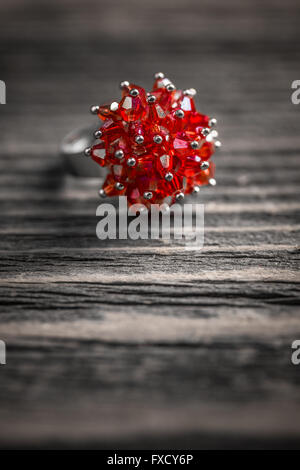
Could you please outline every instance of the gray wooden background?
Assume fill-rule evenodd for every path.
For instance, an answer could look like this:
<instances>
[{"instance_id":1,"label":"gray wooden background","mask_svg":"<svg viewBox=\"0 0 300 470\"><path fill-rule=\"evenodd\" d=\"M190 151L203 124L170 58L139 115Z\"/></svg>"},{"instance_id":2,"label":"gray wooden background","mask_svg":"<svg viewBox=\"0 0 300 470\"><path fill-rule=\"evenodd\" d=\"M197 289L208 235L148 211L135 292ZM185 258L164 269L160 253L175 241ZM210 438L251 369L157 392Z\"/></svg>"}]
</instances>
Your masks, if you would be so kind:
<instances>
[{"instance_id":1,"label":"gray wooden background","mask_svg":"<svg viewBox=\"0 0 300 470\"><path fill-rule=\"evenodd\" d=\"M7 342L7 364L0 366L0 446L35 448L165 448L261 448L300 447L300 366L291 365L291 342L300 338L299 297L299 160L300 146L299 125L300 107L291 103L291 81L300 78L299 1L216 0L78 1L7 0L0 3L0 78L7 83L7 105L0 105L1 288L0 338ZM63 134L83 123L97 123L87 110L91 104L119 98L118 81L127 78L150 88L153 72L164 71L180 88L196 87L198 109L218 118L223 149L216 158L218 186L203 191L199 201L205 203L205 249L192 254L171 242L100 242L95 235L98 180L67 179L57 149Z\"/></svg>"}]
</instances>

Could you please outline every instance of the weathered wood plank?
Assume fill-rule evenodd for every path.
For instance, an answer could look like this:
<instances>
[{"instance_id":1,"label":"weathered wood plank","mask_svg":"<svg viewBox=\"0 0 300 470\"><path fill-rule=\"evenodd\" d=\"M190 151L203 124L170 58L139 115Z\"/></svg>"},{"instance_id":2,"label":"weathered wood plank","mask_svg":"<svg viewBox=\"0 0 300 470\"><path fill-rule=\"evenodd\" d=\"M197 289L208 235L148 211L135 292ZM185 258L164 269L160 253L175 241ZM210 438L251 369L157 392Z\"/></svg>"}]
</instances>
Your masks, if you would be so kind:
<instances>
[{"instance_id":1,"label":"weathered wood plank","mask_svg":"<svg viewBox=\"0 0 300 470\"><path fill-rule=\"evenodd\" d=\"M157 0L149 2L118 2L91 0L79 2L52 1L46 5L34 0L24 8L19 0L0 2L0 71L8 86L8 104L0 108L0 259L0 338L7 340L7 365L0 368L0 447L119 448L281 448L299 448L299 369L291 364L291 342L300 337L299 306L299 192L300 162L299 109L290 101L291 82L298 78L300 47L298 0L267 0L263 2L206 0L202 2L174 0L171 4ZM153 71L164 70L181 89L196 85L198 108L218 118L223 149L216 157L218 186L203 190L198 201L206 203L204 250L187 253L178 242L116 240L101 242L95 237L98 178L88 182L65 177L63 164L58 152L59 141L71 128L98 121L87 113L90 104L119 98L118 81L124 77L149 86Z\"/></svg>"},{"instance_id":2,"label":"weathered wood plank","mask_svg":"<svg viewBox=\"0 0 300 470\"><path fill-rule=\"evenodd\" d=\"M131 248L128 254L128 258L135 247L144 247L138 250L139 255L148 250L152 251L152 247L169 248L174 246L174 241L166 241L162 244L160 240L151 240L150 248L146 240L106 240L102 241L98 240L94 234L95 226L94 221L90 227L90 234L85 233L79 234L74 230L73 233L64 233L62 227L59 234L51 232L50 229L48 234L41 234L37 232L32 227L31 234L25 233L1 233L1 250L26 251L30 252L48 250L51 252L55 249L63 250L64 249L95 249L106 250L111 248L119 250L120 246ZM261 230L254 229L250 232L247 227L245 231L241 230L223 231L221 230L217 232L207 230L205 238L205 246L210 247L216 246L221 247L226 251L226 247L236 247L248 245L255 246L263 245L270 244L273 246L289 244L295 251L299 245L299 231L291 227L290 230L284 231L271 229ZM187 253L185 251L182 256L187 257Z\"/></svg>"},{"instance_id":3,"label":"weathered wood plank","mask_svg":"<svg viewBox=\"0 0 300 470\"><path fill-rule=\"evenodd\" d=\"M273 319L280 315L284 317L283 321L287 326L280 326L282 334L293 331L296 336L300 333L298 316L300 300L299 285L287 281L266 280L254 281L249 288L246 280L240 279L220 279L214 285L210 284L205 275L203 280L186 280L174 282L164 280L154 283L146 279L142 283L136 278L126 279L122 278L114 282L109 277L106 282L95 281L88 282L85 286L83 281L76 282L72 277L69 281L57 282L50 279L46 282L30 280L20 283L15 287L14 283L2 282L0 290L0 297L2 306L1 321L11 321L15 316L17 312L24 312L25 321L36 318L45 322L50 312L55 312L55 318L64 317L65 313L76 309L79 317L84 313L84 318L89 318L91 310L93 319L99 317L99 313L105 313L108 306L131 306L124 315L137 309L140 316L139 307L145 307L148 314L155 312L168 316L176 314L184 318L193 315L213 318L210 324L216 335L218 330L216 317L227 319L229 311L236 319L241 315L247 317L247 312L251 312L249 321L255 323L258 329L262 327L257 321L258 317L266 316L265 323L270 322L269 315ZM23 327L18 330L22 336L25 326L22 322ZM191 339L187 335L185 339L186 344L190 343ZM232 336L238 335L237 330L232 330ZM122 329L119 333L119 341L122 341ZM1 330L4 335L5 329L2 324ZM292 330L286 315L293 325ZM255 315L255 308L260 312ZM142 317L144 322L148 317ZM162 336L168 334L162 331Z\"/></svg>"}]
</instances>

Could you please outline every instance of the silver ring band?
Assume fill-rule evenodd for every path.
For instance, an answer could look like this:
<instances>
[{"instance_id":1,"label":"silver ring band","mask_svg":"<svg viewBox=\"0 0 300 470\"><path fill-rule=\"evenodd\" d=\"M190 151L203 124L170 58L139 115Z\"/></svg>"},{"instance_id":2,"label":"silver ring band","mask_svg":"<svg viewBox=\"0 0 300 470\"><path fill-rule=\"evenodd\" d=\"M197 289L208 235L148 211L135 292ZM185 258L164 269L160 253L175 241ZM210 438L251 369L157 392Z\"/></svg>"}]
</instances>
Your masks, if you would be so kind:
<instances>
[{"instance_id":1,"label":"silver ring band","mask_svg":"<svg viewBox=\"0 0 300 470\"><path fill-rule=\"evenodd\" d=\"M66 171L74 176L87 178L88 177L106 177L107 169L95 164L95 162L89 157L84 157L84 151L87 147L91 147L95 141L93 134L95 127L87 127L85 126L74 130L67 134L61 143L60 152L64 160Z\"/></svg>"}]
</instances>

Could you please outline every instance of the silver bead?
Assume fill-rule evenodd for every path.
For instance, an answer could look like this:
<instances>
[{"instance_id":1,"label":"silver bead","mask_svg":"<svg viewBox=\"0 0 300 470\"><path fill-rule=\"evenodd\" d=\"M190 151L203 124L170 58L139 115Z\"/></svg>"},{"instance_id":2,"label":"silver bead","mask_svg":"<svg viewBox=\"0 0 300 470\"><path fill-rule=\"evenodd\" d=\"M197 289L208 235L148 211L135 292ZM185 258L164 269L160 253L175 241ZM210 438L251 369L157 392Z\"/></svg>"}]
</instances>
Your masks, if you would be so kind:
<instances>
[{"instance_id":1,"label":"silver bead","mask_svg":"<svg viewBox=\"0 0 300 470\"><path fill-rule=\"evenodd\" d=\"M193 97L197 94L197 91L193 88L188 89L184 90L183 94L188 96Z\"/></svg>"},{"instance_id":2,"label":"silver bead","mask_svg":"<svg viewBox=\"0 0 300 470\"><path fill-rule=\"evenodd\" d=\"M174 91L176 89L174 85L174 84L171 83L167 85L166 88L167 91L170 92Z\"/></svg>"},{"instance_id":3,"label":"silver bead","mask_svg":"<svg viewBox=\"0 0 300 470\"><path fill-rule=\"evenodd\" d=\"M159 72L154 74L154 78L155 80L159 79L163 79L165 76L163 73Z\"/></svg>"},{"instance_id":4,"label":"silver bead","mask_svg":"<svg viewBox=\"0 0 300 470\"><path fill-rule=\"evenodd\" d=\"M208 123L210 127L212 127L216 125L217 124L217 120L216 118L212 118L208 121L210 122Z\"/></svg>"},{"instance_id":5,"label":"silver bead","mask_svg":"<svg viewBox=\"0 0 300 470\"><path fill-rule=\"evenodd\" d=\"M153 137L153 141L157 144L161 144L163 140L163 139L160 135L156 135Z\"/></svg>"},{"instance_id":6,"label":"silver bead","mask_svg":"<svg viewBox=\"0 0 300 470\"><path fill-rule=\"evenodd\" d=\"M99 196L103 198L105 198L107 196L104 190L102 189L100 189L99 192Z\"/></svg>"},{"instance_id":7,"label":"silver bead","mask_svg":"<svg viewBox=\"0 0 300 470\"><path fill-rule=\"evenodd\" d=\"M137 89L133 89L130 91L130 95L133 97L137 97L139 95L139 91Z\"/></svg>"},{"instance_id":8,"label":"silver bead","mask_svg":"<svg viewBox=\"0 0 300 470\"><path fill-rule=\"evenodd\" d=\"M102 132L101 130L97 130L94 132L94 136L96 139L100 139L101 138L103 133Z\"/></svg>"},{"instance_id":9,"label":"silver bead","mask_svg":"<svg viewBox=\"0 0 300 470\"><path fill-rule=\"evenodd\" d=\"M115 182L115 187L116 189L121 191L122 190L124 189L124 185L122 183L118 182L116 184Z\"/></svg>"},{"instance_id":10,"label":"silver bead","mask_svg":"<svg viewBox=\"0 0 300 470\"><path fill-rule=\"evenodd\" d=\"M210 131L210 135L212 138L213 139L217 137L218 137L218 131L214 129Z\"/></svg>"},{"instance_id":11,"label":"silver bead","mask_svg":"<svg viewBox=\"0 0 300 470\"><path fill-rule=\"evenodd\" d=\"M141 135L137 135L135 138L135 142L138 144L142 144L144 141L144 137Z\"/></svg>"},{"instance_id":12,"label":"silver bead","mask_svg":"<svg viewBox=\"0 0 300 470\"><path fill-rule=\"evenodd\" d=\"M192 141L190 144L191 148L194 149L198 149L199 147L199 143L196 141Z\"/></svg>"},{"instance_id":13,"label":"silver bead","mask_svg":"<svg viewBox=\"0 0 300 470\"><path fill-rule=\"evenodd\" d=\"M176 195L176 200L183 200L184 198L184 193L181 192Z\"/></svg>"},{"instance_id":14,"label":"silver bead","mask_svg":"<svg viewBox=\"0 0 300 470\"><path fill-rule=\"evenodd\" d=\"M214 145L216 149L220 148L222 144L221 143L220 141L216 141L215 140Z\"/></svg>"},{"instance_id":15,"label":"silver bead","mask_svg":"<svg viewBox=\"0 0 300 470\"><path fill-rule=\"evenodd\" d=\"M87 158L88 157L91 155L91 149L92 151L91 147L89 147L84 150L84 154Z\"/></svg>"},{"instance_id":16,"label":"silver bead","mask_svg":"<svg viewBox=\"0 0 300 470\"><path fill-rule=\"evenodd\" d=\"M208 128L203 128L201 132L202 135L206 137L210 132L210 129Z\"/></svg>"},{"instance_id":17,"label":"silver bead","mask_svg":"<svg viewBox=\"0 0 300 470\"><path fill-rule=\"evenodd\" d=\"M116 150L114 154L114 156L118 159L122 159L124 157L124 153L123 150L119 149L120 150Z\"/></svg>"},{"instance_id":18,"label":"silver bead","mask_svg":"<svg viewBox=\"0 0 300 470\"><path fill-rule=\"evenodd\" d=\"M201 170L205 170L209 168L210 165L208 161L203 161L205 162L202 162L200 166Z\"/></svg>"},{"instance_id":19,"label":"silver bead","mask_svg":"<svg viewBox=\"0 0 300 470\"><path fill-rule=\"evenodd\" d=\"M135 166L136 162L136 159L134 157L130 157L127 161L127 165L131 167Z\"/></svg>"},{"instance_id":20,"label":"silver bead","mask_svg":"<svg viewBox=\"0 0 300 470\"><path fill-rule=\"evenodd\" d=\"M197 194L199 193L200 189L201 188L197 185L195 186L194 187L192 193L196 195Z\"/></svg>"},{"instance_id":21,"label":"silver bead","mask_svg":"<svg viewBox=\"0 0 300 470\"><path fill-rule=\"evenodd\" d=\"M153 197L153 193L151 192L144 192L143 197L148 200L149 200Z\"/></svg>"},{"instance_id":22,"label":"silver bead","mask_svg":"<svg viewBox=\"0 0 300 470\"><path fill-rule=\"evenodd\" d=\"M90 112L93 114L97 114L99 110L99 106L95 105L92 105L90 108Z\"/></svg>"},{"instance_id":23,"label":"silver bead","mask_svg":"<svg viewBox=\"0 0 300 470\"><path fill-rule=\"evenodd\" d=\"M173 174L171 172L167 172L169 173L166 173L165 178L165 180L169 182L172 181L173 177Z\"/></svg>"},{"instance_id":24,"label":"silver bead","mask_svg":"<svg viewBox=\"0 0 300 470\"><path fill-rule=\"evenodd\" d=\"M119 103L117 102L112 102L110 106L110 110L113 112L117 111L119 107Z\"/></svg>"},{"instance_id":25,"label":"silver bead","mask_svg":"<svg viewBox=\"0 0 300 470\"><path fill-rule=\"evenodd\" d=\"M181 118L185 117L184 116L184 111L180 109L178 111L177 109L175 113L176 117Z\"/></svg>"},{"instance_id":26,"label":"silver bead","mask_svg":"<svg viewBox=\"0 0 300 470\"><path fill-rule=\"evenodd\" d=\"M214 178L210 178L209 180L209 184L212 186L215 186L217 183L215 179Z\"/></svg>"},{"instance_id":27,"label":"silver bead","mask_svg":"<svg viewBox=\"0 0 300 470\"><path fill-rule=\"evenodd\" d=\"M152 104L156 102L156 97L153 95L149 95L147 98L147 102L150 104Z\"/></svg>"},{"instance_id":28,"label":"silver bead","mask_svg":"<svg viewBox=\"0 0 300 470\"><path fill-rule=\"evenodd\" d=\"M119 87L120 85L120 89L123 89L129 87L130 84L129 81L121 81Z\"/></svg>"}]
</instances>

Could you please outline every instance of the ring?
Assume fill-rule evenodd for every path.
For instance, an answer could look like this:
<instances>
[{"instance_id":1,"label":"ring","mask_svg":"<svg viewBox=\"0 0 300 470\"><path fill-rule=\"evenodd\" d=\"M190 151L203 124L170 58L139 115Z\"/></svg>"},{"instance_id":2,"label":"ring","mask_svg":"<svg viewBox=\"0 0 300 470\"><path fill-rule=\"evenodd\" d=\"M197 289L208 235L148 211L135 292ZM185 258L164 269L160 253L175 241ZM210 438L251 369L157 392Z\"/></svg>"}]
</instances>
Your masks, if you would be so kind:
<instances>
[{"instance_id":1,"label":"ring","mask_svg":"<svg viewBox=\"0 0 300 470\"><path fill-rule=\"evenodd\" d=\"M62 143L61 150L69 170L74 175L101 177L105 180L99 192L100 197L113 196L127 196L128 205L141 203L149 207L153 204L166 204L170 206L175 202L183 200L186 195L198 193L201 186L209 184L216 185L214 177L215 165L209 159L222 144L217 139L218 133L214 128L218 120L197 112L194 101L196 90L192 88L184 91L177 89L172 82L161 73L157 73L152 91L148 93L141 87L127 81L121 82L122 97L120 101L104 105L91 107L91 112L100 118L101 123L97 129L84 128L78 129L68 134ZM84 160L72 158L83 154L88 158Z\"/></svg>"}]
</instances>

